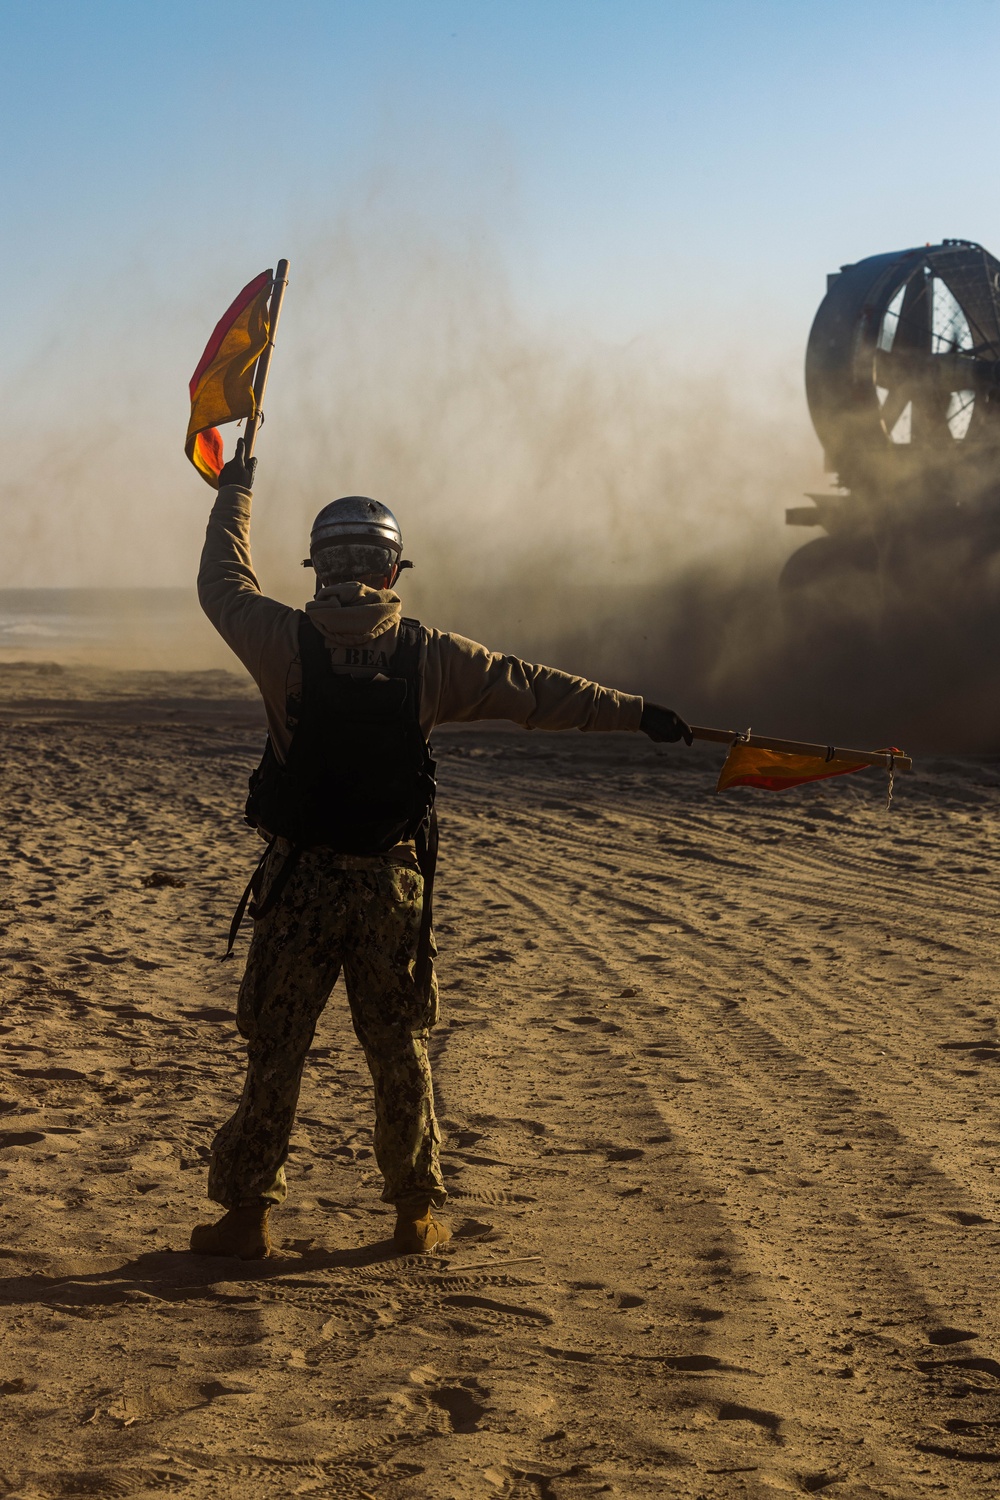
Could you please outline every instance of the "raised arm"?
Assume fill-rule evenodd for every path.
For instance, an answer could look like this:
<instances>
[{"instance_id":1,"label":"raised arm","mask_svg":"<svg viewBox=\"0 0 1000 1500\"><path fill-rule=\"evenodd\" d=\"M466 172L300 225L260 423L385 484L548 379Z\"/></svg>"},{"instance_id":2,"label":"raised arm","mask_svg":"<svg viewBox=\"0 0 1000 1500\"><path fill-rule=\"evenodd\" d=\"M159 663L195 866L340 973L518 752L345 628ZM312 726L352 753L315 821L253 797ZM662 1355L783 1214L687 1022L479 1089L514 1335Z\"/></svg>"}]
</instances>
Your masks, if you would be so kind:
<instances>
[{"instance_id":1,"label":"raised arm","mask_svg":"<svg viewBox=\"0 0 1000 1500\"><path fill-rule=\"evenodd\" d=\"M198 595L203 610L228 645L259 684L272 646L288 637L289 617L295 614L289 607L263 595L253 568L250 546L251 490L256 459L247 466L242 461L242 438L237 445L237 456L222 469L218 494L209 519L198 577Z\"/></svg>"}]
</instances>

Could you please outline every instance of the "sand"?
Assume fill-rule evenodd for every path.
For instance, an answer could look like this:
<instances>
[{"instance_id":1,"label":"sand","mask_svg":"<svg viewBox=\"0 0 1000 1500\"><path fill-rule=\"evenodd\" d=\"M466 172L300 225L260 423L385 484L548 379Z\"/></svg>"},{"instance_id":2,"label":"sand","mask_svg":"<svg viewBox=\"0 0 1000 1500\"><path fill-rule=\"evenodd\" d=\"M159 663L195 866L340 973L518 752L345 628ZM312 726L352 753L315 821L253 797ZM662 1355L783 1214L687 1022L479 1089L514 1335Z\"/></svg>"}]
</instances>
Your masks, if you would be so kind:
<instances>
[{"instance_id":1,"label":"sand","mask_svg":"<svg viewBox=\"0 0 1000 1500\"><path fill-rule=\"evenodd\" d=\"M1000 763L957 759L919 763L886 815L884 777L867 774L786 794L712 794L719 752L655 747L643 738L456 731L439 734L442 853L437 929L444 1014L433 1045L455 1247L442 1257L394 1259L371 1146L370 1085L337 989L320 1027L307 1073L272 1262L196 1260L184 1251L191 1224L204 1217L207 1148L241 1086L242 1050L232 1017L241 964L219 962L229 917L259 847L241 821L242 794L263 735L249 687L227 674L95 674L0 668L5 855L0 883L3 972L0 1492L8 1496L361 1497L689 1497L982 1495L1000 1476L1000 1350L997 1346L997 1166L1000 1156L995 912Z\"/></svg>"}]
</instances>

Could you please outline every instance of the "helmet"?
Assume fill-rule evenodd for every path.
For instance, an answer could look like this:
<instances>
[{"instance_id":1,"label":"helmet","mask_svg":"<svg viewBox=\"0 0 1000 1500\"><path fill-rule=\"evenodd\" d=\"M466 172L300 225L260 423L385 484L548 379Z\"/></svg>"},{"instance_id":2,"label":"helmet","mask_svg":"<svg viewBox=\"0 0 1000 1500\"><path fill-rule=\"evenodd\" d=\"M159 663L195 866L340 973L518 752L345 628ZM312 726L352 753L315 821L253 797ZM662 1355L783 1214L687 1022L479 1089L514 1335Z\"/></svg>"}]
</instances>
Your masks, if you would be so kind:
<instances>
[{"instance_id":1,"label":"helmet","mask_svg":"<svg viewBox=\"0 0 1000 1500\"><path fill-rule=\"evenodd\" d=\"M392 512L384 505L367 497L349 496L332 501L320 511L313 524L310 537L310 553L314 560L317 553L333 546L356 544L389 548L397 561L402 551L402 540L400 528Z\"/></svg>"},{"instance_id":2,"label":"helmet","mask_svg":"<svg viewBox=\"0 0 1000 1500\"><path fill-rule=\"evenodd\" d=\"M331 502L320 511L313 524L310 539L310 557L304 560L303 566L314 567L321 585L373 575L391 576L393 572L413 565L401 558L402 540L399 526L392 512L384 505L367 497L349 496Z\"/></svg>"}]
</instances>

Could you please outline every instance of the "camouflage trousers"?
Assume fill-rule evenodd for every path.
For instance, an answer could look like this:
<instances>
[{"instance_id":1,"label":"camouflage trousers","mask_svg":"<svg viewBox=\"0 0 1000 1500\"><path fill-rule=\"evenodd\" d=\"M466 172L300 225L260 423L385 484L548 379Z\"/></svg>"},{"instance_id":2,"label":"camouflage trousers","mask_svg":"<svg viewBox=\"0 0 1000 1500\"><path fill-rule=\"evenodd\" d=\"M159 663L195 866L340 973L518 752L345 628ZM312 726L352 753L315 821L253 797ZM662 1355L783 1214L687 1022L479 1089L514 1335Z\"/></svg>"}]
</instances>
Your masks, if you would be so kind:
<instances>
[{"instance_id":1,"label":"camouflage trousers","mask_svg":"<svg viewBox=\"0 0 1000 1500\"><path fill-rule=\"evenodd\" d=\"M342 969L352 1020L373 1080L375 1104L374 1150L384 1181L383 1200L396 1204L431 1202L440 1207L445 1200L427 1046L429 1030L437 1018L437 986L433 975L426 994L419 992L412 977L422 905L422 877L416 869L387 860L353 860L324 849L304 850L274 907L256 923L238 999L237 1023L248 1044L248 1069L239 1108L214 1137L208 1195L227 1209L260 1198L279 1204L286 1196L284 1165L296 1111L303 1068L319 1018ZM260 899L264 899L286 856L279 845L265 862Z\"/></svg>"}]
</instances>

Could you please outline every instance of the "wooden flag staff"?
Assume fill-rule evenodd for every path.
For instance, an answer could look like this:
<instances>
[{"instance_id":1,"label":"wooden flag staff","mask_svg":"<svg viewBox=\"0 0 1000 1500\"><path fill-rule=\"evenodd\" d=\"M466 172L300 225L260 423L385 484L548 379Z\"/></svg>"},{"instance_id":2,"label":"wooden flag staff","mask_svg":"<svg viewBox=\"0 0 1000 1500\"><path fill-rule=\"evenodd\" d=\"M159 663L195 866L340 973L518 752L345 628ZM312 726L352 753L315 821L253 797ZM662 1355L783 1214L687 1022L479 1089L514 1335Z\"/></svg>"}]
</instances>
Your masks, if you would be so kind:
<instances>
[{"instance_id":1,"label":"wooden flag staff","mask_svg":"<svg viewBox=\"0 0 1000 1500\"><path fill-rule=\"evenodd\" d=\"M289 262L284 258L277 262L269 305L269 328L268 341L257 362L253 385L255 415L248 420L244 438L244 460L252 456L257 434L262 423L262 407L284 294L288 281Z\"/></svg>"},{"instance_id":2,"label":"wooden flag staff","mask_svg":"<svg viewBox=\"0 0 1000 1500\"><path fill-rule=\"evenodd\" d=\"M694 739L731 745L740 744L781 753L794 754L858 765L878 766L890 771L911 771L912 757L893 751L859 751L812 743L791 741L728 730L690 726Z\"/></svg>"}]
</instances>

